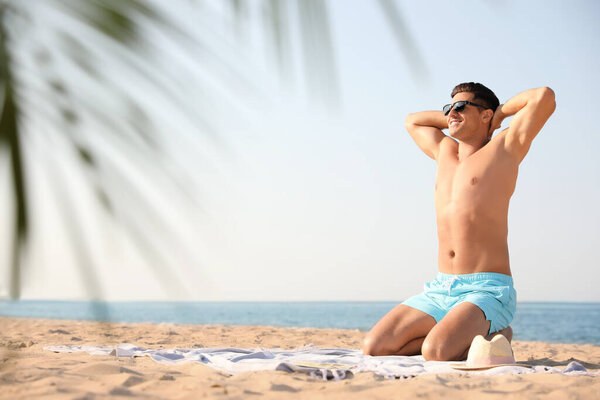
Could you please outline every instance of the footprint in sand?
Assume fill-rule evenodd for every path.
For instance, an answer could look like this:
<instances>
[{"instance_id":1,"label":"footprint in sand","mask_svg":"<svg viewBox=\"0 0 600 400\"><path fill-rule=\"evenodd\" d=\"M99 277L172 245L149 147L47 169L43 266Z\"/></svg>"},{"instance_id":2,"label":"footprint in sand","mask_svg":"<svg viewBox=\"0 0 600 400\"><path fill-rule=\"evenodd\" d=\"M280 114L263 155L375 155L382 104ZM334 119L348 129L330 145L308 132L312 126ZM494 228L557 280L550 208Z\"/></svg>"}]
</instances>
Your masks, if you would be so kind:
<instances>
[{"instance_id":1,"label":"footprint in sand","mask_svg":"<svg viewBox=\"0 0 600 400\"><path fill-rule=\"evenodd\" d=\"M113 386L118 387L122 387L129 388L138 385L147 381L145 378L139 376L127 374L120 374L116 375L112 375L106 376L101 380L106 382Z\"/></svg>"},{"instance_id":2,"label":"footprint in sand","mask_svg":"<svg viewBox=\"0 0 600 400\"><path fill-rule=\"evenodd\" d=\"M48 331L49 333L66 334L70 334L70 332L62 329L52 329Z\"/></svg>"},{"instance_id":3,"label":"footprint in sand","mask_svg":"<svg viewBox=\"0 0 600 400\"><path fill-rule=\"evenodd\" d=\"M73 369L73 373L84 375L88 377L96 377L94 379L115 387L110 392L111 395L119 395L128 396L132 394L125 388L129 388L138 385L147 381L144 375L134 370L117 365L104 363L95 363L95 364L84 366L80 368Z\"/></svg>"},{"instance_id":4,"label":"footprint in sand","mask_svg":"<svg viewBox=\"0 0 600 400\"><path fill-rule=\"evenodd\" d=\"M246 389L243 392L243 394L248 395L255 395L262 396L263 394L263 393L250 390Z\"/></svg>"},{"instance_id":5,"label":"footprint in sand","mask_svg":"<svg viewBox=\"0 0 600 400\"><path fill-rule=\"evenodd\" d=\"M120 387L114 387L109 393L109 395L114 396L133 396L133 394L128 389Z\"/></svg>"},{"instance_id":6,"label":"footprint in sand","mask_svg":"<svg viewBox=\"0 0 600 400\"><path fill-rule=\"evenodd\" d=\"M270 390L273 391L293 392L298 392L301 390L285 384L272 384Z\"/></svg>"},{"instance_id":7,"label":"footprint in sand","mask_svg":"<svg viewBox=\"0 0 600 400\"><path fill-rule=\"evenodd\" d=\"M110 363L101 362L83 366L79 368L74 369L73 372L84 375L106 375L121 374L123 373L140 376L144 375L134 370Z\"/></svg>"}]
</instances>

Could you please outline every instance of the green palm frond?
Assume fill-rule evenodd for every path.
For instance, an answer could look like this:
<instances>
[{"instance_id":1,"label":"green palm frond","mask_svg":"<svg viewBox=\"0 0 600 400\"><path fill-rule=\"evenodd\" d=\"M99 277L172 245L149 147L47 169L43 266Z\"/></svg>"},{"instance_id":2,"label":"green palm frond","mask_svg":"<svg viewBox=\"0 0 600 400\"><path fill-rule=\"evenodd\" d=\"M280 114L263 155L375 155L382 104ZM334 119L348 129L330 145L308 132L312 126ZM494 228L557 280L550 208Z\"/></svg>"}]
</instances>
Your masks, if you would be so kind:
<instances>
[{"instance_id":1,"label":"green palm frond","mask_svg":"<svg viewBox=\"0 0 600 400\"><path fill-rule=\"evenodd\" d=\"M7 4L0 4L0 102L1 113L0 118L0 151L7 154L10 158L10 165L16 213L12 241L13 247L10 273L9 294L11 298L19 298L21 284L20 257L27 238L28 228L28 218L26 205L25 181L22 154L22 147L17 120L19 111L15 100L14 81L11 66L11 61L8 49L8 40L5 26L8 10Z\"/></svg>"}]
</instances>

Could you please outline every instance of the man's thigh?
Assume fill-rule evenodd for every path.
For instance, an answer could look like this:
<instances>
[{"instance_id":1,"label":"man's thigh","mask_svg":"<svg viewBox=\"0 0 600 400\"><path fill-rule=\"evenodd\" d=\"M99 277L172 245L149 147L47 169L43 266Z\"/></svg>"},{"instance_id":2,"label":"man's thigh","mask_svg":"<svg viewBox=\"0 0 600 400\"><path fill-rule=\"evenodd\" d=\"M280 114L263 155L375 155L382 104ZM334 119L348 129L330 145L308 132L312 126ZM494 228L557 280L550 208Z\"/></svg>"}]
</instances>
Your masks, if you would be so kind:
<instances>
[{"instance_id":1,"label":"man's thigh","mask_svg":"<svg viewBox=\"0 0 600 400\"><path fill-rule=\"evenodd\" d=\"M405 305L401 304L393 309L382 318L371 330L366 336L364 350L365 354L380 355L403 354L407 355L412 354L419 354L422 341L414 341L425 338L435 325L436 323L435 319L427 313ZM408 351L401 351L406 347Z\"/></svg>"},{"instance_id":2,"label":"man's thigh","mask_svg":"<svg viewBox=\"0 0 600 400\"><path fill-rule=\"evenodd\" d=\"M427 336L423 344L423 355L428 360L439 360L443 361L454 360L460 360L464 358L472 341L475 336L480 335L487 336L491 321L487 321L484 313L479 307L471 303L463 302L451 309L440 322L433 327Z\"/></svg>"}]
</instances>

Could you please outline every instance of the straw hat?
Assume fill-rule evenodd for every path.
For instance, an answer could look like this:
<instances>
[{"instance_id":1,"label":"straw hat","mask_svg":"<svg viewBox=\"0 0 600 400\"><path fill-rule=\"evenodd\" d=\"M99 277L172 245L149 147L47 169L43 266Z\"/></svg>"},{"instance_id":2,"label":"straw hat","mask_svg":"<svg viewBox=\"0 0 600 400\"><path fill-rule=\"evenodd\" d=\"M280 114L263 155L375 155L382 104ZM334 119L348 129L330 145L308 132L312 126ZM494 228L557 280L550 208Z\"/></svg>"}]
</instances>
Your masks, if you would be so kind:
<instances>
[{"instance_id":1,"label":"straw hat","mask_svg":"<svg viewBox=\"0 0 600 400\"><path fill-rule=\"evenodd\" d=\"M470 347L466 363L458 364L452 364L451 367L462 370L480 370L503 366L516 366L529 367L528 365L516 363L510 343L503 335L499 334L490 339L492 341L487 341L483 336L479 335L474 338Z\"/></svg>"}]
</instances>

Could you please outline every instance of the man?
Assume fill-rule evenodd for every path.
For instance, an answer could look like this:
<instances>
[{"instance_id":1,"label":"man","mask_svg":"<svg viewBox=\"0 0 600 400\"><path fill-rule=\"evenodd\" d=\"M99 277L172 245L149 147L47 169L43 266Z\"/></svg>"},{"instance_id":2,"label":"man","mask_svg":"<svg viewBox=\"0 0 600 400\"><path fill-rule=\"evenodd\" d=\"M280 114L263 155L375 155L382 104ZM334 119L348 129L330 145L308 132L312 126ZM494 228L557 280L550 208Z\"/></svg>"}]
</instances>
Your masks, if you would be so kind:
<instances>
[{"instance_id":1,"label":"man","mask_svg":"<svg viewBox=\"0 0 600 400\"><path fill-rule=\"evenodd\" d=\"M511 341L513 332L509 325L516 309L516 296L511 275L507 242L507 220L509 201L515 187L519 165L527 153L533 140L555 109L555 96L551 89L543 87L522 92L501 105L493 92L482 84L470 82L457 85L451 93L452 103L444 107L442 111L426 111L408 115L405 126L413 139L425 154L435 160L438 166L435 188L435 202L439 244L438 259L439 273L436 279L426 284L424 292L410 298L385 315L370 331L364 341L364 353L372 355L410 355L421 354L428 360L465 360L472 339L478 335L490 337L501 332ZM501 126L502 121L508 116L513 116L509 127L491 139L492 133ZM442 129L448 129L448 135L443 134Z\"/></svg>"}]
</instances>

